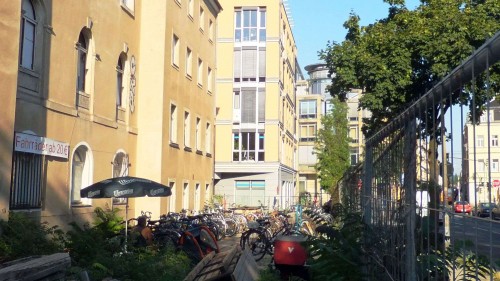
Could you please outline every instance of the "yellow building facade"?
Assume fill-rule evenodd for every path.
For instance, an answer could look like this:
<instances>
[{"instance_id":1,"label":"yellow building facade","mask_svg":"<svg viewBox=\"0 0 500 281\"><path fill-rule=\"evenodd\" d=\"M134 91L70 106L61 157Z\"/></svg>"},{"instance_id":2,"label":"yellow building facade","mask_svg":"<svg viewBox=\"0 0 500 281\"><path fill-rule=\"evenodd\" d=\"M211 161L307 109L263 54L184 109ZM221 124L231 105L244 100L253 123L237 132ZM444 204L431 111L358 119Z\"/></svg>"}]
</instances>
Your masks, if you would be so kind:
<instances>
[{"instance_id":1,"label":"yellow building facade","mask_svg":"<svg viewBox=\"0 0 500 281\"><path fill-rule=\"evenodd\" d=\"M215 170L215 193L224 197L226 205L260 205L284 207L293 203L293 196L296 195L297 161L296 156L297 150L295 77L297 73L296 47L290 23L290 17L283 1L234 1L224 0L220 3L224 8L218 19L217 50L217 75Z\"/></svg>"},{"instance_id":2,"label":"yellow building facade","mask_svg":"<svg viewBox=\"0 0 500 281\"><path fill-rule=\"evenodd\" d=\"M0 174L0 216L5 219L10 212L17 211L28 212L44 221L63 226L69 221L90 220L95 207L128 209L129 216L137 216L142 211L152 211L154 216L180 209L199 209L211 194L214 162L215 86L216 57L215 36L218 13L222 8L217 0L169 1L99 0L79 2L55 0L16 0L5 2L0 13L1 33L6 40L0 46L6 58L1 63L0 77L4 90L4 110L0 114L3 121L1 125L2 164ZM127 175L148 178L172 187L173 195L167 198L99 199L80 198L80 189L103 179Z\"/></svg>"}]
</instances>

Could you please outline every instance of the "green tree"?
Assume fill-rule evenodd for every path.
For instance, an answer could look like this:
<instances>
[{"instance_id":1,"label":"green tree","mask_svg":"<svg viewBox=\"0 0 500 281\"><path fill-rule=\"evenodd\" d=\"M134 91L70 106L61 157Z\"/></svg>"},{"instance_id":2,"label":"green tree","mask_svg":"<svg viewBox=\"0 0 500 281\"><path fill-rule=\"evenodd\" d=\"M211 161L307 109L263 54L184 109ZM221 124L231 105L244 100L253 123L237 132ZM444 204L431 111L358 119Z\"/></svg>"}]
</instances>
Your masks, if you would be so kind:
<instances>
[{"instance_id":1,"label":"green tree","mask_svg":"<svg viewBox=\"0 0 500 281\"><path fill-rule=\"evenodd\" d=\"M360 17L352 13L343 26L348 30L345 41L341 43L328 43L325 50L320 51L320 57L326 61L332 75L332 83L329 89L330 93L342 101L346 100L346 94L353 88L364 89L365 94L360 100L360 108L371 110L372 118L365 120L363 130L368 136L382 127L399 114L457 66L475 50L500 29L500 0L422 0L421 5L412 11L405 8L404 1L386 0L390 5L388 17L367 26L359 26ZM453 102L469 106L470 112L474 112L479 117L486 103L494 93L500 91L499 76L500 65L491 66L490 81L490 86L482 75L476 78L474 104L468 86L453 93ZM434 110L429 108L427 127L423 127L423 132L431 135L440 128L430 126L439 122L440 104L436 104ZM450 105L444 108L445 113ZM486 89L491 86L491 92Z\"/></svg>"},{"instance_id":2,"label":"green tree","mask_svg":"<svg viewBox=\"0 0 500 281\"><path fill-rule=\"evenodd\" d=\"M328 191L333 195L333 189L348 169L350 165L349 150L348 127L347 112L348 108L346 103L341 101L337 98L332 98L333 110L322 117L322 128L318 130L314 151L317 155L318 160L315 167L321 182L321 188Z\"/></svg>"}]
</instances>

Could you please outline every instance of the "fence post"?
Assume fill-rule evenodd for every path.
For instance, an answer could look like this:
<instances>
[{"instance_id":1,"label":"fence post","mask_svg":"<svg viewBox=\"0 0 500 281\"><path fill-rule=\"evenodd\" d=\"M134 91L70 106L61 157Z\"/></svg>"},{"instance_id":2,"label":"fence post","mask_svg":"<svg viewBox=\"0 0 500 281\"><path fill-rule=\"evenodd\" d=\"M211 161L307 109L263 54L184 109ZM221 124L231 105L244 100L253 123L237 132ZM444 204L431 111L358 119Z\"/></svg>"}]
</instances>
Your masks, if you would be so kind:
<instances>
[{"instance_id":1,"label":"fence post","mask_svg":"<svg viewBox=\"0 0 500 281\"><path fill-rule=\"evenodd\" d=\"M415 238L416 204L416 121L414 117L412 117L406 126L404 141L404 182L403 186L405 193L405 202L407 207L405 211L406 215L405 244L405 270L406 276L405 280L412 281L416 281L416 261Z\"/></svg>"},{"instance_id":2,"label":"fence post","mask_svg":"<svg viewBox=\"0 0 500 281\"><path fill-rule=\"evenodd\" d=\"M373 147L370 142L366 142L366 151L364 165L364 172L363 176L364 176L362 183L362 194L360 199L361 209L363 213L363 220L366 225L371 225L372 208L371 195L372 182L373 164Z\"/></svg>"}]
</instances>

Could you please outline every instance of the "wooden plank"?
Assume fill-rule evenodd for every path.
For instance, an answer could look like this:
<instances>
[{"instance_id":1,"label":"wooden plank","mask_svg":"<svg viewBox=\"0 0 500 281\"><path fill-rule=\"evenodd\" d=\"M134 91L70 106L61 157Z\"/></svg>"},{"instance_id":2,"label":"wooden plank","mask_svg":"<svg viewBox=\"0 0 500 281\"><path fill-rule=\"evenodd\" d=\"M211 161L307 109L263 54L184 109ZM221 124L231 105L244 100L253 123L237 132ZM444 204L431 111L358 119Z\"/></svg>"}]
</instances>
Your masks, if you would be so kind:
<instances>
[{"instance_id":1,"label":"wooden plank","mask_svg":"<svg viewBox=\"0 0 500 281\"><path fill-rule=\"evenodd\" d=\"M58 253L54 254L19 262L7 267L0 269L0 280L4 281L17 280L15 281L26 280L35 280L42 279L46 277L56 275L70 267L71 261L68 253Z\"/></svg>"},{"instance_id":2,"label":"wooden plank","mask_svg":"<svg viewBox=\"0 0 500 281\"><path fill-rule=\"evenodd\" d=\"M184 281L194 281L198 274L205 266L207 264L212 260L215 255L215 252L211 252L202 259L193 269L185 278Z\"/></svg>"},{"instance_id":3,"label":"wooden plank","mask_svg":"<svg viewBox=\"0 0 500 281\"><path fill-rule=\"evenodd\" d=\"M257 264L250 252L246 248L242 253L237 263L232 275L234 280L239 281L256 281L259 277L259 273L257 268Z\"/></svg>"},{"instance_id":4,"label":"wooden plank","mask_svg":"<svg viewBox=\"0 0 500 281\"><path fill-rule=\"evenodd\" d=\"M224 271L226 271L227 272L231 263L236 255L241 252L241 249L239 245L237 244L226 254L222 262L223 268L224 266Z\"/></svg>"}]
</instances>

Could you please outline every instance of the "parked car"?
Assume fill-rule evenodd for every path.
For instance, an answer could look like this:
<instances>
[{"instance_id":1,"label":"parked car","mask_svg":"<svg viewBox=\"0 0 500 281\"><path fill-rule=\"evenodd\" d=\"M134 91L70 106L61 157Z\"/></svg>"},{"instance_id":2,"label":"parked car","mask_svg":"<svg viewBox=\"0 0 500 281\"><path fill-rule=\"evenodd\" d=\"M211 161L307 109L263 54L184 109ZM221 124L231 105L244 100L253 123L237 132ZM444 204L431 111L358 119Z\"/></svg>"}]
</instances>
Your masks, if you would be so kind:
<instances>
[{"instance_id":1,"label":"parked car","mask_svg":"<svg viewBox=\"0 0 500 281\"><path fill-rule=\"evenodd\" d=\"M490 215L491 210L495 207L497 206L493 203L483 202L485 203L479 203L477 207L476 214L479 217L489 217Z\"/></svg>"},{"instance_id":2,"label":"parked car","mask_svg":"<svg viewBox=\"0 0 500 281\"><path fill-rule=\"evenodd\" d=\"M457 201L456 203L455 201L454 209L455 213L462 213L471 214L472 210L472 208L470 204L466 201Z\"/></svg>"},{"instance_id":3,"label":"parked car","mask_svg":"<svg viewBox=\"0 0 500 281\"><path fill-rule=\"evenodd\" d=\"M491 210L491 215L493 219L500 219L500 205L495 205Z\"/></svg>"}]
</instances>

